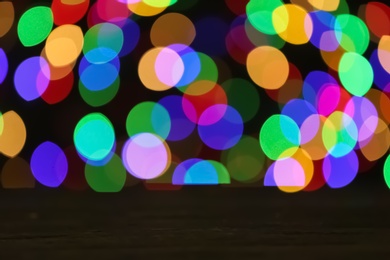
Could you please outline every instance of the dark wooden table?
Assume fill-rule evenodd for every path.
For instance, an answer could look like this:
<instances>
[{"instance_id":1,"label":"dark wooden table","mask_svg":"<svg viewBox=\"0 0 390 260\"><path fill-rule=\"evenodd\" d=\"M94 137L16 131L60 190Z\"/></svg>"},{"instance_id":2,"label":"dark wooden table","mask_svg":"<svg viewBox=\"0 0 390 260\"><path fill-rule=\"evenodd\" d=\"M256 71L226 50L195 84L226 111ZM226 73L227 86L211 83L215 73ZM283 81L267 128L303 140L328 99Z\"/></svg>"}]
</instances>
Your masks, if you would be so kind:
<instances>
[{"instance_id":1,"label":"dark wooden table","mask_svg":"<svg viewBox=\"0 0 390 260\"><path fill-rule=\"evenodd\" d=\"M390 192L383 187L355 187L339 190L324 189L313 193L284 194L275 189L263 188L240 189L211 187L190 187L174 192L150 192L137 187L114 194L101 194L90 192L77 193L61 190L34 190L0 191L0 259L161 259L335 259L388 259L390 252Z\"/></svg>"}]
</instances>

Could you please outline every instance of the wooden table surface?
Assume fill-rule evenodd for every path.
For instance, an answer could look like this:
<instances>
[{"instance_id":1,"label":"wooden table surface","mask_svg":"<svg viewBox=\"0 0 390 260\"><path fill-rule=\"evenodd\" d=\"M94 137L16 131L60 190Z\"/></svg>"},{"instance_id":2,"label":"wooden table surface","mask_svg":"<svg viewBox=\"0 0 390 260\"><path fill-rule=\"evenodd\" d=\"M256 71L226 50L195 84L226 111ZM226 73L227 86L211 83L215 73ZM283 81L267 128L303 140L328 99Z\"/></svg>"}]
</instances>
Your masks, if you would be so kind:
<instances>
[{"instance_id":1,"label":"wooden table surface","mask_svg":"<svg viewBox=\"0 0 390 260\"><path fill-rule=\"evenodd\" d=\"M390 252L390 192L383 187L353 188L338 190L325 189L310 193L285 194L275 189L264 188L242 189L211 187L187 187L181 191L169 192L152 192L137 188L127 189L120 193L112 194L101 194L90 192L78 193L60 190L4 190L0 192L0 259L166 259L348 259L388 259Z\"/></svg>"}]
</instances>

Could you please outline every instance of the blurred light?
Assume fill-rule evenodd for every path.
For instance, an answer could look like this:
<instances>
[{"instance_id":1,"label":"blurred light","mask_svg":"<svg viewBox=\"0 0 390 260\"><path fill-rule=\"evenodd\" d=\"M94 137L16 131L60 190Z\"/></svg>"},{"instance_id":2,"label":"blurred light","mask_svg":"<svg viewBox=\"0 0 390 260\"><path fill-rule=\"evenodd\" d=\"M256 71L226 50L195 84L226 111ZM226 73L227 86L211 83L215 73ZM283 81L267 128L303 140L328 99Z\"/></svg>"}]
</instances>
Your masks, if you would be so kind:
<instances>
[{"instance_id":1,"label":"blurred light","mask_svg":"<svg viewBox=\"0 0 390 260\"><path fill-rule=\"evenodd\" d=\"M49 187L58 187L64 180L68 171L68 164L67 159L62 149L58 146L51 142L47 141L40 144L34 151L32 155L30 163L32 172L37 181L42 184Z\"/></svg>"},{"instance_id":2,"label":"blurred light","mask_svg":"<svg viewBox=\"0 0 390 260\"><path fill-rule=\"evenodd\" d=\"M19 38L22 44L27 47L34 46L44 41L49 34L52 29L53 25L53 16L52 11L49 7L41 6L37 6L30 9L23 13L19 20L17 29Z\"/></svg>"}]
</instances>

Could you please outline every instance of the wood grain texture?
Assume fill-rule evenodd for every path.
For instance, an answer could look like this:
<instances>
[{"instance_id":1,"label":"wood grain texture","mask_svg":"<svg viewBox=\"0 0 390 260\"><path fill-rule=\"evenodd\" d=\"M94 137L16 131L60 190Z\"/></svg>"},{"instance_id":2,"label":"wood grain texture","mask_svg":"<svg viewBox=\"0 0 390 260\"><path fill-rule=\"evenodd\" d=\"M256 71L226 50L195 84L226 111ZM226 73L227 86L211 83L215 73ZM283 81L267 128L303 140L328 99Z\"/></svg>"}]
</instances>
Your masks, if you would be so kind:
<instances>
[{"instance_id":1,"label":"wood grain texture","mask_svg":"<svg viewBox=\"0 0 390 260\"><path fill-rule=\"evenodd\" d=\"M352 257L356 259L383 259L389 253L388 238L390 234L389 215L389 193L383 189L324 191L313 193L285 194L275 190L263 189L227 189L199 187L175 192L147 192L139 189L127 190L119 194L73 193L55 190L29 191L2 191L0 199L0 259L119 259L128 258L135 259L220 259L344 259Z\"/></svg>"}]
</instances>

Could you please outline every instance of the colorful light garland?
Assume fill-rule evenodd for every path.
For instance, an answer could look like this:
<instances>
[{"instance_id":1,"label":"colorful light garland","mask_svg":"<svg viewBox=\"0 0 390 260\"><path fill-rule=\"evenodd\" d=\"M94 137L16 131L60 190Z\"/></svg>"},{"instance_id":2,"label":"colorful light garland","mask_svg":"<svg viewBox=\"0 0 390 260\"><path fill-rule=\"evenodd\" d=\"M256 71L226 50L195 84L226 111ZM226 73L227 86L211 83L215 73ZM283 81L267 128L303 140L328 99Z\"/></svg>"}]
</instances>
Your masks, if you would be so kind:
<instances>
[{"instance_id":1,"label":"colorful light garland","mask_svg":"<svg viewBox=\"0 0 390 260\"><path fill-rule=\"evenodd\" d=\"M226 0L221 4L226 14L209 13L200 15L192 12L198 5L195 1L157 0L53 0L19 10L22 6L10 1L0 2L0 149L2 156L1 184L5 188L32 188L36 182L48 187L64 186L70 189L82 190L88 187L98 192L116 192L140 182L148 189L174 190L186 185L276 186L284 192L313 191L327 184L331 189L348 186L365 168L364 163L375 164L384 160L383 172L385 183L390 187L390 166L388 152L390 145L390 61L390 6L373 0L359 6L353 15L346 0L274 1L257 0L237 1ZM41 111L49 128L40 133L41 124L28 117L34 110ZM55 117L55 111L68 111L68 117Z\"/></svg>"}]
</instances>

